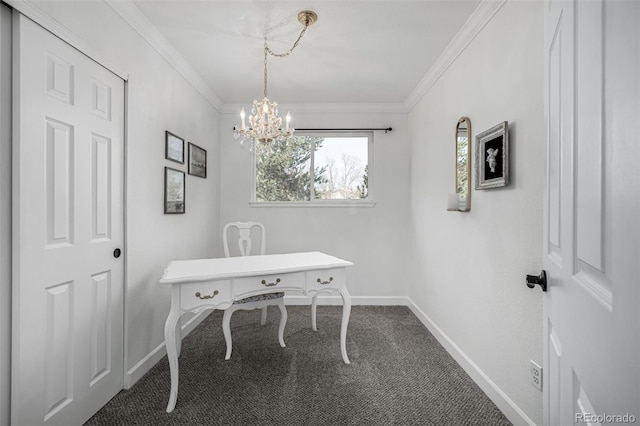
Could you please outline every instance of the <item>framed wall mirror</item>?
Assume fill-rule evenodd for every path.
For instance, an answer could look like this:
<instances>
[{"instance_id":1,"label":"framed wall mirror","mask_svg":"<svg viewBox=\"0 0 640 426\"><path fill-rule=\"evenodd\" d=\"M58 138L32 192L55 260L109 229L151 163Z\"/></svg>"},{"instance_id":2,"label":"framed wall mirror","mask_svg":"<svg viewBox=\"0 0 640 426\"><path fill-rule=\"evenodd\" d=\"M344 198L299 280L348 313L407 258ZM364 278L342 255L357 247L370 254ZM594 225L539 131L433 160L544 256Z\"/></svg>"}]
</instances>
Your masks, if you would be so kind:
<instances>
[{"instance_id":1,"label":"framed wall mirror","mask_svg":"<svg viewBox=\"0 0 640 426\"><path fill-rule=\"evenodd\" d=\"M471 148L470 140L471 130L471 125L469 117L461 117L456 126L455 136L456 172L455 174L456 178L456 194L458 197L458 211L470 211L471 185L471 164L470 160Z\"/></svg>"}]
</instances>

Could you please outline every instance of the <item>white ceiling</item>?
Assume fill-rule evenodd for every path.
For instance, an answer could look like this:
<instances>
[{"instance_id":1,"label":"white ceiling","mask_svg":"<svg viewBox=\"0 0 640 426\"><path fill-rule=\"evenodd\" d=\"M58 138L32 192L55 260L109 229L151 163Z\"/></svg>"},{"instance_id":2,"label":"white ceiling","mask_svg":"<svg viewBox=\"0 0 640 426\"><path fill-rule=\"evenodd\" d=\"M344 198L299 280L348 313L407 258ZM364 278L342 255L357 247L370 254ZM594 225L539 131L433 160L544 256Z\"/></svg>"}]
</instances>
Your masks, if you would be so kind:
<instances>
[{"instance_id":1,"label":"white ceiling","mask_svg":"<svg viewBox=\"0 0 640 426\"><path fill-rule=\"evenodd\" d=\"M308 9L318 13L318 21L310 27L291 56L280 58L269 56L268 61L269 98L283 104L368 103L401 103L405 101L479 4L481 0L372 0L335 1L181 0L134 0L134 4L210 87L223 104L247 104L263 95L263 44L265 35L271 49L279 53L289 49L303 27L297 20L298 11Z\"/></svg>"}]
</instances>

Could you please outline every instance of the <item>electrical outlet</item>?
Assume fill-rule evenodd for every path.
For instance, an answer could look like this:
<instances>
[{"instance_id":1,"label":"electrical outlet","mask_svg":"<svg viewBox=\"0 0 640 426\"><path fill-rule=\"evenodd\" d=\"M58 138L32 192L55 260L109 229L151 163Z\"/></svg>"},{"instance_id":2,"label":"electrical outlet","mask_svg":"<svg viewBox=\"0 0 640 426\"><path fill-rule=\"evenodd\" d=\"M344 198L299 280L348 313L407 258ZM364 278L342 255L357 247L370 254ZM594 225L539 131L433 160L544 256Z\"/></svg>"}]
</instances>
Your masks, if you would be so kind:
<instances>
[{"instance_id":1,"label":"electrical outlet","mask_svg":"<svg viewBox=\"0 0 640 426\"><path fill-rule=\"evenodd\" d=\"M541 366L540 366L532 360L530 360L530 364L531 382L538 390L542 391L542 384L543 376L542 374L543 370Z\"/></svg>"}]
</instances>

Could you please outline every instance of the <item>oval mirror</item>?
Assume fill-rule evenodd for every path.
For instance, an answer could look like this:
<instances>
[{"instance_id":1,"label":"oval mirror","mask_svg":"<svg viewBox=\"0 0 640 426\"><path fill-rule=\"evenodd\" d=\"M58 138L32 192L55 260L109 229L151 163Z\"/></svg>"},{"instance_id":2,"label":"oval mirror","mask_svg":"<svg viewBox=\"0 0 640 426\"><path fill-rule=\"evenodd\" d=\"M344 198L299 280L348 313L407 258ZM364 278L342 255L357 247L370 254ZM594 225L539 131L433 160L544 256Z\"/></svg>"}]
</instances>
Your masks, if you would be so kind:
<instances>
[{"instance_id":1,"label":"oval mirror","mask_svg":"<svg viewBox=\"0 0 640 426\"><path fill-rule=\"evenodd\" d=\"M456 160L456 193L458 197L459 211L470 211L471 183L470 142L471 128L471 124L468 117L461 117L458 121L456 128L455 140Z\"/></svg>"}]
</instances>

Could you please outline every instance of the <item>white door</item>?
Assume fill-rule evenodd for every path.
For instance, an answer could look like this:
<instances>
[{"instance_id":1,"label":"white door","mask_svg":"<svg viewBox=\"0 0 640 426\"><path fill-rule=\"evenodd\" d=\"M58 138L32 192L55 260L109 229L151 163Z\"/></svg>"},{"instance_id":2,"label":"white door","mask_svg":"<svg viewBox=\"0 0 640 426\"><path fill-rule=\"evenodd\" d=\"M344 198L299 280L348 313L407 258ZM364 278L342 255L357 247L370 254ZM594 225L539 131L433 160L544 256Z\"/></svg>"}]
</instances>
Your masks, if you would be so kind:
<instances>
[{"instance_id":1,"label":"white door","mask_svg":"<svg viewBox=\"0 0 640 426\"><path fill-rule=\"evenodd\" d=\"M639 298L640 256L639 110L640 1L560 1L552 0L545 5L545 115L547 127L547 189L545 197L543 264L548 274L548 290L544 298L544 419L547 424L558 425L640 422L640 335Z\"/></svg>"},{"instance_id":2,"label":"white door","mask_svg":"<svg viewBox=\"0 0 640 426\"><path fill-rule=\"evenodd\" d=\"M124 81L23 16L17 14L14 23L14 130L14 228L12 378L12 424L19 425L56 424L65 425L81 425L123 387L123 257L114 257L114 250L123 248L123 159Z\"/></svg>"}]
</instances>

